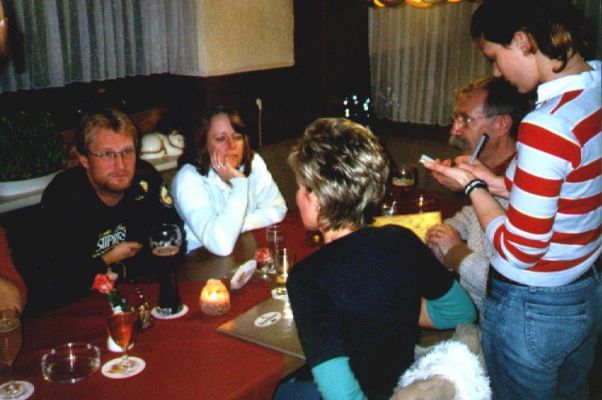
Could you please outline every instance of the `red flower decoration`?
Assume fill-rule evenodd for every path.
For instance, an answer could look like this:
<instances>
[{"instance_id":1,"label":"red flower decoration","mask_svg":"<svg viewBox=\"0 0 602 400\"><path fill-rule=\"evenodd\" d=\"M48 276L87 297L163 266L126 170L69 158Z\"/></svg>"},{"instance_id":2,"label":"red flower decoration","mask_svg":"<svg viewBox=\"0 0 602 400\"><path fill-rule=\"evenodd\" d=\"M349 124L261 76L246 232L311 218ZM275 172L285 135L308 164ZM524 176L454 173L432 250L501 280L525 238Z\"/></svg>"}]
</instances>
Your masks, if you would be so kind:
<instances>
[{"instance_id":1,"label":"red flower decoration","mask_svg":"<svg viewBox=\"0 0 602 400\"><path fill-rule=\"evenodd\" d=\"M92 288L93 289L98 290L100 293L107 294L113 289L115 282L116 281L111 279L105 274L96 274Z\"/></svg>"},{"instance_id":2,"label":"red flower decoration","mask_svg":"<svg viewBox=\"0 0 602 400\"><path fill-rule=\"evenodd\" d=\"M272 262L271 251L267 248L260 248L256 251L255 258L258 263Z\"/></svg>"}]
</instances>

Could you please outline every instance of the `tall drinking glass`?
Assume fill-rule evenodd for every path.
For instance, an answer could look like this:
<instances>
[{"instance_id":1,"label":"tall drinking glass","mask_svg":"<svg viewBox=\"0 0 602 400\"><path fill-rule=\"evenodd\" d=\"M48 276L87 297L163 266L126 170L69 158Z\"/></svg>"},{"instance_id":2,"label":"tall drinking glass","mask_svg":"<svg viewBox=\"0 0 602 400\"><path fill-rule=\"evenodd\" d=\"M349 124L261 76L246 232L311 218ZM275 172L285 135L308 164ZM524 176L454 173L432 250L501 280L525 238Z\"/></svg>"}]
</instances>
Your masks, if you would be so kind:
<instances>
[{"instance_id":1,"label":"tall drinking glass","mask_svg":"<svg viewBox=\"0 0 602 400\"><path fill-rule=\"evenodd\" d=\"M177 264L177 255L179 254L182 243L182 235L178 225L163 223L152 228L150 234L150 248L152 253L157 261L158 274L160 287L158 303L159 313L166 316L178 313L182 308L182 304L179 296L176 272Z\"/></svg>"},{"instance_id":2,"label":"tall drinking glass","mask_svg":"<svg viewBox=\"0 0 602 400\"><path fill-rule=\"evenodd\" d=\"M276 288L276 295L283 296L287 295L286 283L290 269L294 262L293 256L292 255L287 248L281 248L276 254L277 263L275 280Z\"/></svg>"},{"instance_id":3,"label":"tall drinking glass","mask_svg":"<svg viewBox=\"0 0 602 400\"><path fill-rule=\"evenodd\" d=\"M14 381L12 371L12 365L16 357L20 350L22 343L22 329L19 311L15 308L0 308L0 360L3 366L8 369L10 376L9 381L0 386L0 399L13 399L30 397L29 395L25 396L28 391L28 387L33 387L29 382Z\"/></svg>"},{"instance_id":4,"label":"tall drinking glass","mask_svg":"<svg viewBox=\"0 0 602 400\"><path fill-rule=\"evenodd\" d=\"M283 229L280 224L275 224L266 228L266 237L267 245L270 251L273 262L273 265L269 272L273 273L276 272L276 268L278 267L278 259L277 255L279 251L285 247L285 234Z\"/></svg>"}]
</instances>

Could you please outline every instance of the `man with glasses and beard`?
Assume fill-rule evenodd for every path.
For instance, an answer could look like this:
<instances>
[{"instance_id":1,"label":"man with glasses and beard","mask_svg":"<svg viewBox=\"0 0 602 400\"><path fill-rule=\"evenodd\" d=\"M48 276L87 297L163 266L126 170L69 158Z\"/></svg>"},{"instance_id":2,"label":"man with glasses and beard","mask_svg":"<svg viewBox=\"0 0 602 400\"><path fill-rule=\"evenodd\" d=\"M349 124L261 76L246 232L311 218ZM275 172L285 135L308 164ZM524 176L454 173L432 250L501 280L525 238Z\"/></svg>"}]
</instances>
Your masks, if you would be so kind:
<instances>
[{"instance_id":1,"label":"man with glasses and beard","mask_svg":"<svg viewBox=\"0 0 602 400\"><path fill-rule=\"evenodd\" d=\"M519 123L530 109L528 98L520 93L512 86L501 78L488 77L469 82L456 91L449 142L455 142L470 155L474 151L483 133L487 133L490 138L479 154L479 160L491 169L494 174L499 175L503 174L516 153L516 140ZM432 226L427 233L427 243L441 263L459 274L461 285L465 288L480 312L486 291L489 263L493 250L479 224L473 206L465 206L451 218L446 219L443 224ZM443 175L431 170L433 177L443 185L452 190L461 189ZM506 199L498 198L498 202L505 207L507 203ZM446 159L445 164L451 165L451 161Z\"/></svg>"}]
</instances>

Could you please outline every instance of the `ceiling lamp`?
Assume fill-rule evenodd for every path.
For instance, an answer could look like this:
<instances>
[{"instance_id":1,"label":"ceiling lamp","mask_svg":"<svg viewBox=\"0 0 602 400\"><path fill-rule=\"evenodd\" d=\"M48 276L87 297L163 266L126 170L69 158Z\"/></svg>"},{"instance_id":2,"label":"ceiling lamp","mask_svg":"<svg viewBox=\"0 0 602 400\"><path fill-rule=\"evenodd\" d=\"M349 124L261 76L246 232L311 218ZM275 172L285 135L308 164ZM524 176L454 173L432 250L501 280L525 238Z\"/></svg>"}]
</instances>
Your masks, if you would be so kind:
<instances>
[{"instance_id":1,"label":"ceiling lamp","mask_svg":"<svg viewBox=\"0 0 602 400\"><path fill-rule=\"evenodd\" d=\"M372 6L374 6L378 8L393 7L399 5L403 3L403 0L373 0L370 2Z\"/></svg>"},{"instance_id":2,"label":"ceiling lamp","mask_svg":"<svg viewBox=\"0 0 602 400\"><path fill-rule=\"evenodd\" d=\"M431 7L431 3L424 0L405 0L406 3L411 6L418 8L426 8Z\"/></svg>"},{"instance_id":3,"label":"ceiling lamp","mask_svg":"<svg viewBox=\"0 0 602 400\"><path fill-rule=\"evenodd\" d=\"M395 7L405 3L411 6L418 8L428 8L435 4L444 3L446 2L451 3L458 3L463 0L368 0L368 4L373 7L378 8L382 8ZM478 0L467 0L473 2Z\"/></svg>"}]
</instances>

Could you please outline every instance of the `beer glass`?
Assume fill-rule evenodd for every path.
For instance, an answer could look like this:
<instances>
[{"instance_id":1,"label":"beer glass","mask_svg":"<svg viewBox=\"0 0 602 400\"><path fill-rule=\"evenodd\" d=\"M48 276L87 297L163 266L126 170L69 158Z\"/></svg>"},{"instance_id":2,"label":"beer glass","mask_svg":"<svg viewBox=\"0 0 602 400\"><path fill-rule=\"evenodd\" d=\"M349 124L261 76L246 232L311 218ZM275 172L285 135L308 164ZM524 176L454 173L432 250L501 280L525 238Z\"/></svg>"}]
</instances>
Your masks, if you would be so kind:
<instances>
[{"instance_id":1,"label":"beer glass","mask_svg":"<svg viewBox=\"0 0 602 400\"><path fill-rule=\"evenodd\" d=\"M152 228L150 232L150 249L157 262L158 273L160 288L158 302L158 312L166 316L178 313L182 309L182 305L178 291L176 271L177 265L177 255L179 254L182 243L182 235L179 227L175 224L162 223Z\"/></svg>"}]
</instances>

